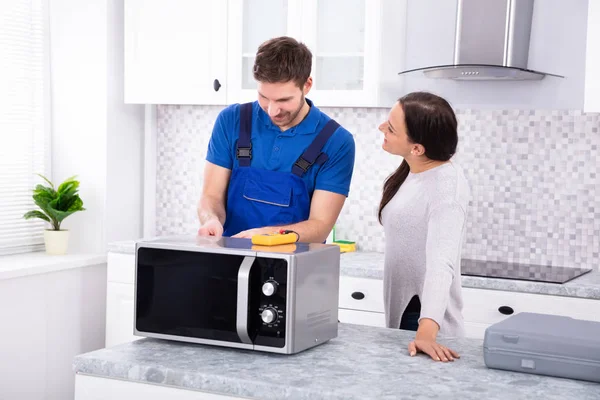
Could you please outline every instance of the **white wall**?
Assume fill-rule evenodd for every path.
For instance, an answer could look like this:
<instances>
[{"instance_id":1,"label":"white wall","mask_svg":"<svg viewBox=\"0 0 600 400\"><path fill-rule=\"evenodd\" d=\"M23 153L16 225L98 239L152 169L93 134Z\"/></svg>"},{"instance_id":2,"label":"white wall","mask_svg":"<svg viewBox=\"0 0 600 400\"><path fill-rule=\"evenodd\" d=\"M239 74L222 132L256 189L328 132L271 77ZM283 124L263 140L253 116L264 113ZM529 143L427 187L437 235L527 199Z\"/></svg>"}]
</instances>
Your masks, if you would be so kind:
<instances>
[{"instance_id":1,"label":"white wall","mask_svg":"<svg viewBox=\"0 0 600 400\"><path fill-rule=\"evenodd\" d=\"M52 176L54 181L60 181L72 175L77 175L81 183L80 195L87 210L73 215L66 219L63 227L71 230L70 252L102 252L105 239L105 214L107 131L107 64L106 60L107 44L106 1L50 0L50 30L52 101Z\"/></svg>"},{"instance_id":2,"label":"white wall","mask_svg":"<svg viewBox=\"0 0 600 400\"><path fill-rule=\"evenodd\" d=\"M52 96L52 178L59 181L76 174L81 182L80 194L86 211L69 216L63 226L71 231L69 251L74 252L105 252L107 243L115 240L134 239L141 236L141 202L143 119L143 106L123 105L123 0L49 0Z\"/></svg>"},{"instance_id":3,"label":"white wall","mask_svg":"<svg viewBox=\"0 0 600 400\"><path fill-rule=\"evenodd\" d=\"M136 239L142 236L143 222L143 169L144 105L124 105L124 28L123 24L124 16L123 0L108 0L108 63L107 154L106 215L106 242Z\"/></svg>"},{"instance_id":4,"label":"white wall","mask_svg":"<svg viewBox=\"0 0 600 400\"><path fill-rule=\"evenodd\" d=\"M0 280L0 356L0 399L37 400L64 400L73 398L74 386L73 359L76 355L104 347L105 334L106 284L106 264L11 279Z\"/></svg>"},{"instance_id":5,"label":"white wall","mask_svg":"<svg viewBox=\"0 0 600 400\"><path fill-rule=\"evenodd\" d=\"M587 39L586 46L587 50L586 67L586 87L584 112L596 112L600 111L600 74L597 72L600 71L600 50L598 50L600 35L600 24L592 22L595 21L600 21L600 1L590 1L588 7L588 18L589 22L587 28Z\"/></svg>"}]
</instances>

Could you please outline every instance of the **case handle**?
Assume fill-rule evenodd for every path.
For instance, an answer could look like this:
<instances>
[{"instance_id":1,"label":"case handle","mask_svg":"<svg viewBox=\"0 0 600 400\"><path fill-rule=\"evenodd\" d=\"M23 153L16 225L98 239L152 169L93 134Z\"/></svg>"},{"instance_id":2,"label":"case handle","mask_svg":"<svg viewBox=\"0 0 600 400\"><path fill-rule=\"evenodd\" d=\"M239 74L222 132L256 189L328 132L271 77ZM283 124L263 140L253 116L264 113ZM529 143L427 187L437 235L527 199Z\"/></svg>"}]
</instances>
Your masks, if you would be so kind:
<instances>
[{"instance_id":1,"label":"case handle","mask_svg":"<svg viewBox=\"0 0 600 400\"><path fill-rule=\"evenodd\" d=\"M238 271L237 303L236 316L236 329L242 343L253 344L248 333L248 311L249 289L250 270L254 262L256 257L251 257L249 256L244 258Z\"/></svg>"}]
</instances>

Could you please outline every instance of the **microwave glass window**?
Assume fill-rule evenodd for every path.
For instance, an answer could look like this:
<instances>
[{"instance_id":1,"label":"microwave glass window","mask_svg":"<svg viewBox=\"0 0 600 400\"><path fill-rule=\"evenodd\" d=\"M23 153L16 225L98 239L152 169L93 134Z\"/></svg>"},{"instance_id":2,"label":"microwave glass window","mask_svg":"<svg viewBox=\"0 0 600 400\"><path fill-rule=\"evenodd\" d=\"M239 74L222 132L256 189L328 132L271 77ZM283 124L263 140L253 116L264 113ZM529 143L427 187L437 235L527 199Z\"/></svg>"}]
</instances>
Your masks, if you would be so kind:
<instances>
[{"instance_id":1,"label":"microwave glass window","mask_svg":"<svg viewBox=\"0 0 600 400\"><path fill-rule=\"evenodd\" d=\"M240 342L236 329L236 317L238 282L238 271L244 257L230 254L220 254L147 248L140 248L138 252L136 316L136 326L139 331L196 337L195 338Z\"/></svg>"}]
</instances>

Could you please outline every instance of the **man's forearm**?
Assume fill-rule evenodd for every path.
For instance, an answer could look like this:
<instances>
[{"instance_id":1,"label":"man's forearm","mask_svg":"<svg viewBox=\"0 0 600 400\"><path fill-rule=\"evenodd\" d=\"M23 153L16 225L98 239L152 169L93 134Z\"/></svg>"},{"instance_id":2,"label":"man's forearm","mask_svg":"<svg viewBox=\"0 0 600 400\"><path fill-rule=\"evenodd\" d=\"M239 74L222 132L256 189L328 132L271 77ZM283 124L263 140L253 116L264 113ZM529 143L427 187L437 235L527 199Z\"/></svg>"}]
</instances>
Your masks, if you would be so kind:
<instances>
[{"instance_id":1,"label":"man's forearm","mask_svg":"<svg viewBox=\"0 0 600 400\"><path fill-rule=\"evenodd\" d=\"M198 209L197 211L200 224L204 224L211 219L215 218L218 219L221 224L224 224L226 215L224 201L219 199L214 198L209 196L202 196L199 202Z\"/></svg>"},{"instance_id":2,"label":"man's forearm","mask_svg":"<svg viewBox=\"0 0 600 400\"><path fill-rule=\"evenodd\" d=\"M282 229L295 231L300 236L298 241L308 243L320 243L326 240L332 227L328 224L319 220L309 220L311 219L297 223L283 226L273 227L273 230Z\"/></svg>"}]
</instances>

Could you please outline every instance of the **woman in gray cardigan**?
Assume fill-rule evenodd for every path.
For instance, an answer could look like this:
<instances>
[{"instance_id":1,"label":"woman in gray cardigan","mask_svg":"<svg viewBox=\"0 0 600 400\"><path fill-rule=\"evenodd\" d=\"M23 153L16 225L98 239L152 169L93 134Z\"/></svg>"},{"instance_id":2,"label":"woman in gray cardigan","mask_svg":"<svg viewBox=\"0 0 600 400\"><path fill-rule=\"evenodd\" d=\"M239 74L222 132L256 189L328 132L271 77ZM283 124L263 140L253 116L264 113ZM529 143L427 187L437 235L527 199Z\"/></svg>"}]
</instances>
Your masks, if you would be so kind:
<instances>
[{"instance_id":1,"label":"woman in gray cardigan","mask_svg":"<svg viewBox=\"0 0 600 400\"><path fill-rule=\"evenodd\" d=\"M388 119L378 127L384 135L383 150L403 158L399 167L385 182L379 210L379 219L385 230L384 300L387 327L417 331L415 338L409 345L409 352L412 357L420 350L438 361L452 361L460 355L435 341L438 335L464 336L462 308L460 263L470 189L461 168L451 160L457 148L457 120L451 106L441 97L429 93L415 92L400 98L390 111Z\"/></svg>"}]
</instances>

